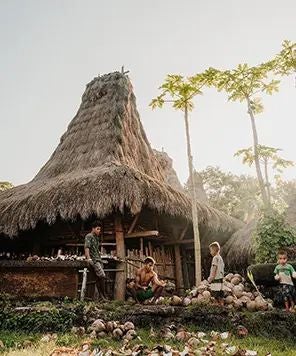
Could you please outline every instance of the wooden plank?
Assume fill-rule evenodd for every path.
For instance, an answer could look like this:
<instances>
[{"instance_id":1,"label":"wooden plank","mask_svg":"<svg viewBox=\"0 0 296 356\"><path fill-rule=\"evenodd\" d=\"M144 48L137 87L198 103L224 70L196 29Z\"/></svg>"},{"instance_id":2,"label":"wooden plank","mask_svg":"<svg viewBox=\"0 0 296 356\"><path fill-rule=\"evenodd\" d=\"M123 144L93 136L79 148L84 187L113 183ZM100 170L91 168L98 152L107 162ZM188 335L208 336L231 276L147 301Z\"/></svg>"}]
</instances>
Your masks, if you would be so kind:
<instances>
[{"instance_id":1,"label":"wooden plank","mask_svg":"<svg viewBox=\"0 0 296 356\"><path fill-rule=\"evenodd\" d=\"M149 237L158 237L159 235L159 231L155 230L150 230L152 231L143 231L135 232L128 234L125 235L125 238L132 238Z\"/></svg>"},{"instance_id":2,"label":"wooden plank","mask_svg":"<svg viewBox=\"0 0 296 356\"><path fill-rule=\"evenodd\" d=\"M163 242L163 245L167 245L165 246L171 245L169 246L184 244L190 244L194 243L194 240L193 239L190 239L186 240L181 240L183 241L175 240Z\"/></svg>"},{"instance_id":3,"label":"wooden plank","mask_svg":"<svg viewBox=\"0 0 296 356\"><path fill-rule=\"evenodd\" d=\"M127 235L132 233L133 232L136 225L138 221L140 214L139 212L138 214L136 214L129 229L127 233Z\"/></svg>"},{"instance_id":4,"label":"wooden plank","mask_svg":"<svg viewBox=\"0 0 296 356\"><path fill-rule=\"evenodd\" d=\"M123 262L119 262L117 267L120 271L116 271L115 285L114 296L116 300L120 300L124 301L125 299L126 277L125 267L125 263ZM122 216L118 214L118 215L115 216L115 229L116 245L117 257L123 261L125 260L125 245L123 228L122 223Z\"/></svg>"}]
</instances>

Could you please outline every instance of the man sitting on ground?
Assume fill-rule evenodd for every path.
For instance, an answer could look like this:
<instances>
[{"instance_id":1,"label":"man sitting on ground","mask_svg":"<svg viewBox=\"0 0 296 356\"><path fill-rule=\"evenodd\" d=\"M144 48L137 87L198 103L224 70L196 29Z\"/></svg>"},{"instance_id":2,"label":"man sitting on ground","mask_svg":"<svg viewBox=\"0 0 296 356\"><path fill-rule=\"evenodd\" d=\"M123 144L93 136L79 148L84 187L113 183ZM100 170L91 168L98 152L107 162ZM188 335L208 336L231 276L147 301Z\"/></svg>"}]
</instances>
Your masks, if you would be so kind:
<instances>
[{"instance_id":1,"label":"man sitting on ground","mask_svg":"<svg viewBox=\"0 0 296 356\"><path fill-rule=\"evenodd\" d=\"M158 279L157 273L153 270L155 265L155 260L151 257L147 257L144 261L144 266L136 271L136 275L135 282L129 283L127 287L129 291L132 295L136 302L143 302L148 299L153 298L151 302L155 302L161 295L166 284L165 282Z\"/></svg>"}]
</instances>

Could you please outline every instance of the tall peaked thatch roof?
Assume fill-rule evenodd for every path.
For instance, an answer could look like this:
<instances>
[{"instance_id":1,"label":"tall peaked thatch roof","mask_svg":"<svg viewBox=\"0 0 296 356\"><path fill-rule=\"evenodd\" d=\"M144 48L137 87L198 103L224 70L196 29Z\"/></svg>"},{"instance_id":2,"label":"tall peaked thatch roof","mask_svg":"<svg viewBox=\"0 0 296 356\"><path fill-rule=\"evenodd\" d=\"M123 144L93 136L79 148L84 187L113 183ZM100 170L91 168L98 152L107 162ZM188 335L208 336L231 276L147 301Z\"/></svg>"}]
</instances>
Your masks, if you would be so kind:
<instances>
[{"instance_id":1,"label":"tall peaked thatch roof","mask_svg":"<svg viewBox=\"0 0 296 356\"><path fill-rule=\"evenodd\" d=\"M163 151L159 151L154 149L153 151L163 170L165 180L167 184L168 184L178 191L184 193L184 188L180 182L176 172L174 168L173 167L173 161L172 159L167 153Z\"/></svg>"},{"instance_id":2,"label":"tall peaked thatch roof","mask_svg":"<svg viewBox=\"0 0 296 356\"><path fill-rule=\"evenodd\" d=\"M22 230L34 229L40 220L52 225L58 217L65 220L74 220L79 217L86 219L94 214L102 218L117 209L121 211L126 207L135 215L144 206L154 209L160 213L190 218L190 202L186 196L165 182L165 174L148 141L140 120L136 107L136 102L131 83L126 75L116 72L94 78L87 86L77 113L69 125L58 146L48 161L31 182L0 193L0 233L14 237ZM237 225L230 217L204 205L198 204L201 224L208 226L209 230L220 231L229 234L237 229Z\"/></svg>"}]
</instances>

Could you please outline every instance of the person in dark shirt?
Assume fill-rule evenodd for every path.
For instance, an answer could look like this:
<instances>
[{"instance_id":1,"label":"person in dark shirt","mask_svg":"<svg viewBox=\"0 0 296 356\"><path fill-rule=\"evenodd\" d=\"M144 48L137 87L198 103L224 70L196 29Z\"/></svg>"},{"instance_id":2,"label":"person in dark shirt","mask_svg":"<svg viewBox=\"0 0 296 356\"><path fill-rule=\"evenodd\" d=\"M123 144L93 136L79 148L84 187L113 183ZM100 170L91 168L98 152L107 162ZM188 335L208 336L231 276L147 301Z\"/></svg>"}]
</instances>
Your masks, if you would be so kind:
<instances>
[{"instance_id":1,"label":"person in dark shirt","mask_svg":"<svg viewBox=\"0 0 296 356\"><path fill-rule=\"evenodd\" d=\"M92 267L96 275L96 283L99 295L103 299L107 299L105 293L105 282L106 276L103 267L103 261L102 261L99 247L101 231L101 223L98 221L94 221L91 226L92 228L90 233L85 236L85 242L84 246L86 259Z\"/></svg>"}]
</instances>

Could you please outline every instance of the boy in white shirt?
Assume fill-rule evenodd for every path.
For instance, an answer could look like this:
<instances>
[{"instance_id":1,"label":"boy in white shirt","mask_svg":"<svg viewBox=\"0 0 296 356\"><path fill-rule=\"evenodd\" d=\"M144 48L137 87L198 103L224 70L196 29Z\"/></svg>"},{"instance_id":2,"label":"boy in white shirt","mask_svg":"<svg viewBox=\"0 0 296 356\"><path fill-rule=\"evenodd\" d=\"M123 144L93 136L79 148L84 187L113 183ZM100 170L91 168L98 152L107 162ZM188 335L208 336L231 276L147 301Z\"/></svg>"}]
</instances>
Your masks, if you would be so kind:
<instances>
[{"instance_id":1,"label":"boy in white shirt","mask_svg":"<svg viewBox=\"0 0 296 356\"><path fill-rule=\"evenodd\" d=\"M209 284L210 282L210 287L212 294L218 302L220 305L224 305L223 295L224 297L223 289L224 267L224 262L220 254L220 245L218 242L214 242L209 245L210 253L213 257L211 266L210 275L208 279Z\"/></svg>"}]
</instances>

